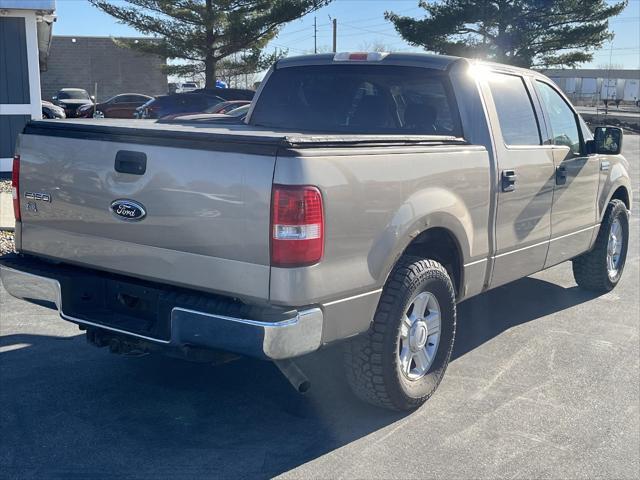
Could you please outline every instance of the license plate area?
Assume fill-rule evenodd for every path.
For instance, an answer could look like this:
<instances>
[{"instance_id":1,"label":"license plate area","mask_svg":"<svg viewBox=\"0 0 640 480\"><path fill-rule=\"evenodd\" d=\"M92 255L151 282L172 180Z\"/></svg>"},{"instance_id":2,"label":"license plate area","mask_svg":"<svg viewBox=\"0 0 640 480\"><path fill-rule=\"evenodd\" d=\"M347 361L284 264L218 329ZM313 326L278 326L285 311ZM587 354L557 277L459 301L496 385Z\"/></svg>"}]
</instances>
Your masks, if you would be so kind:
<instances>
[{"instance_id":1,"label":"license plate area","mask_svg":"<svg viewBox=\"0 0 640 480\"><path fill-rule=\"evenodd\" d=\"M166 341L170 339L170 324L171 306L163 299L165 292L161 289L155 288L143 282L126 281L115 278L88 276L81 276L66 279L62 284L62 311L67 316L117 329Z\"/></svg>"}]
</instances>

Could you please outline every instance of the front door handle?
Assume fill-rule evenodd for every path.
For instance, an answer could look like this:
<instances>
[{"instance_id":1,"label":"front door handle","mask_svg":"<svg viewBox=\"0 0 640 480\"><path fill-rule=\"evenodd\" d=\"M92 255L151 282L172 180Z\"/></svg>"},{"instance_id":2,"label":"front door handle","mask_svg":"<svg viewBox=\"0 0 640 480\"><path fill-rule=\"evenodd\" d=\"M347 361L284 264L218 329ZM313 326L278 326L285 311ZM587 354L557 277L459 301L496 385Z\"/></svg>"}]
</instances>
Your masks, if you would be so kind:
<instances>
[{"instance_id":1,"label":"front door handle","mask_svg":"<svg viewBox=\"0 0 640 480\"><path fill-rule=\"evenodd\" d=\"M566 184L567 178L567 171L566 167L561 165L556 168L556 184L558 185L562 185Z\"/></svg>"},{"instance_id":2,"label":"front door handle","mask_svg":"<svg viewBox=\"0 0 640 480\"><path fill-rule=\"evenodd\" d=\"M515 190L515 185L517 178L517 176L514 170L504 170L502 173L502 192L510 192Z\"/></svg>"}]
</instances>

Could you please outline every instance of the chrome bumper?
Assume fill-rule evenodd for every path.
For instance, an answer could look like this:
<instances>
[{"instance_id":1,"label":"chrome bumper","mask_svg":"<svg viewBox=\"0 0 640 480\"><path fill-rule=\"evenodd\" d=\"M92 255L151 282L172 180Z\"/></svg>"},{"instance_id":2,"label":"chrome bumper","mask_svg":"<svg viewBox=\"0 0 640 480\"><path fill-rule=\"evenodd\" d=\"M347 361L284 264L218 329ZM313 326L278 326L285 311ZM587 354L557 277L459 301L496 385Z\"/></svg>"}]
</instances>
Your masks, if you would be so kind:
<instances>
[{"instance_id":1,"label":"chrome bumper","mask_svg":"<svg viewBox=\"0 0 640 480\"><path fill-rule=\"evenodd\" d=\"M310 308L298 311L294 317L280 322L267 322L248 319L231 317L179 307L172 308L170 317L171 327L170 340L153 338L66 315L62 308L62 294L60 282L54 278L22 271L17 268L0 264L0 278L7 292L17 298L40 304L47 303L56 308L64 320L83 325L95 327L169 346L178 347L185 345L193 345L206 348L219 349L250 356L266 359L277 360L291 358L315 351L321 346L323 315L321 308Z\"/></svg>"}]
</instances>

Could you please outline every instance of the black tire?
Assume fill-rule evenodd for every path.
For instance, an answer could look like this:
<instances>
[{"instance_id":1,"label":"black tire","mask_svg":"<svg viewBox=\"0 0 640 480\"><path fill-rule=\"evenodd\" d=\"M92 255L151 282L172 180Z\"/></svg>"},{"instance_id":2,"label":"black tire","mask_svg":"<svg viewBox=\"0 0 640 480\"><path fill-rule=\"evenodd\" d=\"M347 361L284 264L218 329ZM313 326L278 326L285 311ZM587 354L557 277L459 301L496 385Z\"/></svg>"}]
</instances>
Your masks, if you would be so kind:
<instances>
[{"instance_id":1,"label":"black tire","mask_svg":"<svg viewBox=\"0 0 640 480\"><path fill-rule=\"evenodd\" d=\"M572 260L573 273L576 282L581 288L599 292L607 292L615 288L621 277L626 260L629 237L629 214L625 204L621 201L614 198L608 205L593 248L588 252ZM623 234L619 265L616 275L610 277L607 265L607 251L611 226L617 218L620 222Z\"/></svg>"},{"instance_id":2,"label":"black tire","mask_svg":"<svg viewBox=\"0 0 640 480\"><path fill-rule=\"evenodd\" d=\"M390 276L383 290L370 330L366 333L346 342L344 358L348 382L356 396L369 403L394 410L410 410L419 407L434 393L443 377L450 358L454 343L456 322L456 307L454 287L450 278L444 267L436 261L407 256L400 259ZM430 292L436 299L440 308L441 326L440 339L431 365L424 376L417 380L409 380L400 370L398 354L400 331L402 319L413 298L422 292Z\"/></svg>"}]
</instances>

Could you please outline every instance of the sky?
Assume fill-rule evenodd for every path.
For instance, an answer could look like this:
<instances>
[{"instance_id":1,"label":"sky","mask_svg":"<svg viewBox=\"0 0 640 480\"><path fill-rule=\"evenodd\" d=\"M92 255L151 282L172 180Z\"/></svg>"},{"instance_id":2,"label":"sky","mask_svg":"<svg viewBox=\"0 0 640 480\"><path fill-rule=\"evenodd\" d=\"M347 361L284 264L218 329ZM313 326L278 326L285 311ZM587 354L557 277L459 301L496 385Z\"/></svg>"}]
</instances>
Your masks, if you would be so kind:
<instances>
[{"instance_id":1,"label":"sky","mask_svg":"<svg viewBox=\"0 0 640 480\"><path fill-rule=\"evenodd\" d=\"M286 25L275 39L268 45L268 49L287 49L289 56L314 52L314 16L317 24L317 46L320 51L330 51L332 42L331 20L336 17L338 24L338 51L356 51L369 50L374 45L384 44L386 50L399 51L420 51L421 49L407 44L395 31L391 23L384 20L384 12L389 10L402 15L421 17L423 10L418 7L418 0L334 0L331 4L314 13ZM610 20L610 28L615 34L613 41L604 45L601 50L596 51L592 62L580 68L604 68L611 63L615 68L640 69L640 0L629 0L629 5L619 16ZM54 35L101 36L141 36L138 32L130 27L120 24L113 18L92 6L85 0L57 0L57 20L53 30Z\"/></svg>"}]
</instances>

